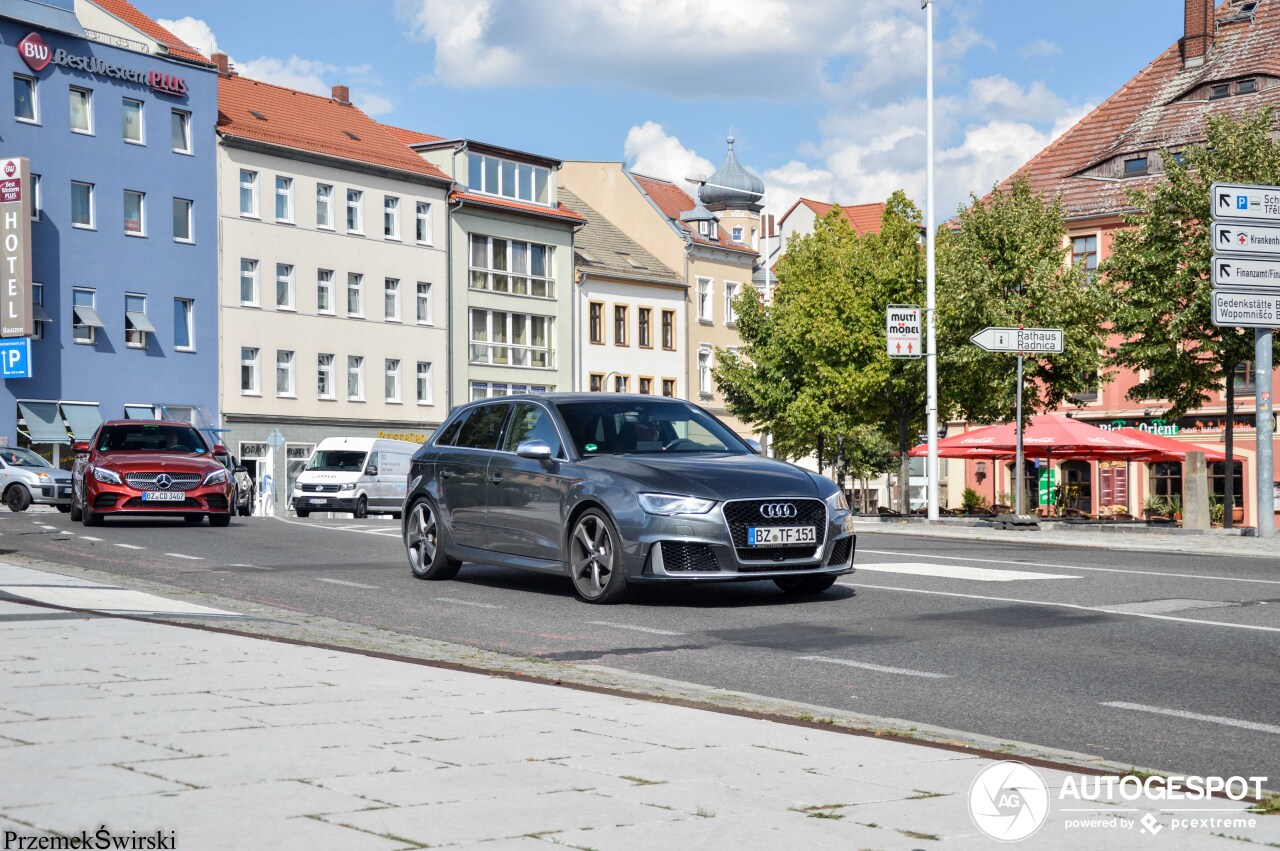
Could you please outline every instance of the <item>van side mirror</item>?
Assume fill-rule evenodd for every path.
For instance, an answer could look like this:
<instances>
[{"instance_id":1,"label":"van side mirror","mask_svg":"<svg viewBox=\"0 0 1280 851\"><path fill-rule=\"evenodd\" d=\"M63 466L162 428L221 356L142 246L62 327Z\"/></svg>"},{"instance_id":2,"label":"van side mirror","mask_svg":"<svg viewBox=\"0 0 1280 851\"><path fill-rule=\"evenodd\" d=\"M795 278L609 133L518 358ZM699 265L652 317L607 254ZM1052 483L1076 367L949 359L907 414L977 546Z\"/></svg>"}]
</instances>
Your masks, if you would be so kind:
<instances>
[{"instance_id":1,"label":"van side mirror","mask_svg":"<svg viewBox=\"0 0 1280 851\"><path fill-rule=\"evenodd\" d=\"M371 466L367 468L366 473L367 475L374 476L378 475L378 466Z\"/></svg>"},{"instance_id":2,"label":"van side mirror","mask_svg":"<svg viewBox=\"0 0 1280 851\"><path fill-rule=\"evenodd\" d=\"M74 454L88 454L90 447L88 442L76 442L73 446Z\"/></svg>"},{"instance_id":3,"label":"van side mirror","mask_svg":"<svg viewBox=\"0 0 1280 851\"><path fill-rule=\"evenodd\" d=\"M525 459L541 461L547 461L551 459L552 455L550 447L545 441L536 439L522 441L518 446L516 452L517 456Z\"/></svg>"}]
</instances>

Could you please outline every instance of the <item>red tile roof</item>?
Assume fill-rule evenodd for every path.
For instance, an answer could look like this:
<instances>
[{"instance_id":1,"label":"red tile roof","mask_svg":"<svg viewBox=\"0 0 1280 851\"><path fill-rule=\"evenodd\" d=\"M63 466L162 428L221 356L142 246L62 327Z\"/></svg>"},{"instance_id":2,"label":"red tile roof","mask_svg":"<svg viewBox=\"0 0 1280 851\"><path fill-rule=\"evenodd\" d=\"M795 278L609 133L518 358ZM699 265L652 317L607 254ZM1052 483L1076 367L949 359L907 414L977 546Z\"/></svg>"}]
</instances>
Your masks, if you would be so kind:
<instances>
[{"instance_id":1,"label":"red tile roof","mask_svg":"<svg viewBox=\"0 0 1280 851\"><path fill-rule=\"evenodd\" d=\"M584 223L588 220L562 203L558 203L556 209L510 199L468 192L454 191L450 197L451 202L464 201L469 204L474 204L522 214L530 214L575 223Z\"/></svg>"},{"instance_id":2,"label":"red tile roof","mask_svg":"<svg viewBox=\"0 0 1280 851\"><path fill-rule=\"evenodd\" d=\"M701 235L689 223L680 221L680 214L695 209L696 203L690 195L669 181L637 174L633 172L632 176L640 187L654 202L665 216L689 235L695 242L705 245L713 245L730 250L749 253L755 255L757 251L743 244L733 241L722 227L717 227L717 239L713 240Z\"/></svg>"},{"instance_id":3,"label":"red tile roof","mask_svg":"<svg viewBox=\"0 0 1280 851\"><path fill-rule=\"evenodd\" d=\"M217 130L219 134L378 166L446 181L448 177L436 167L411 150L380 124L352 104L340 104L328 98L232 75L220 77L218 83L219 113ZM255 110L267 119L263 120L254 115Z\"/></svg>"},{"instance_id":4,"label":"red tile roof","mask_svg":"<svg viewBox=\"0 0 1280 851\"><path fill-rule=\"evenodd\" d=\"M1068 217L1115 214L1132 208L1124 191L1149 186L1161 179L1161 175L1123 179L1123 159L1167 150L1176 152L1189 143L1202 142L1206 136L1206 120L1210 115L1251 113L1280 101L1280 51L1280 2L1259 3L1253 21L1228 22L1239 10L1227 2L1217 9L1216 36L1203 66L1184 69L1179 46L1175 43L1100 105L1012 175L1027 177L1035 189L1049 196L1061 194ZM1258 92L1208 100L1207 84L1231 81L1256 75ZM1166 9L1171 22L1182 18Z\"/></svg>"},{"instance_id":5,"label":"red tile roof","mask_svg":"<svg viewBox=\"0 0 1280 851\"><path fill-rule=\"evenodd\" d=\"M386 124L381 125L393 136L405 144L408 145L441 141L444 137L428 134L413 130L393 126Z\"/></svg>"},{"instance_id":6,"label":"red tile roof","mask_svg":"<svg viewBox=\"0 0 1280 851\"><path fill-rule=\"evenodd\" d=\"M868 204L841 206L841 210L845 218L859 236L869 233L879 233L886 205L882 202ZM836 204L816 201L801 197L779 220L784 221L798 206L803 205L814 212L817 219L825 216Z\"/></svg>"},{"instance_id":7,"label":"red tile roof","mask_svg":"<svg viewBox=\"0 0 1280 851\"><path fill-rule=\"evenodd\" d=\"M95 5L165 46L173 56L190 61L211 65L210 60L168 30L146 15L126 0L91 0Z\"/></svg>"}]
</instances>

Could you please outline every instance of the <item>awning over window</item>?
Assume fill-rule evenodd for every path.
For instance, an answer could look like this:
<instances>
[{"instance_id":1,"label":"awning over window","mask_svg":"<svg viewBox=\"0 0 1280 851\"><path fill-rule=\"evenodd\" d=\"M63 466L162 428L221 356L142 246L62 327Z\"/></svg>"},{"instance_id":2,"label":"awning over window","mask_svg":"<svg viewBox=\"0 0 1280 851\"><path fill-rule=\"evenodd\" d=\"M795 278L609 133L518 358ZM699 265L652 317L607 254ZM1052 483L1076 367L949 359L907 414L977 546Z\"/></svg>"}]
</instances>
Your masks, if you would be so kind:
<instances>
[{"instance_id":1,"label":"awning over window","mask_svg":"<svg viewBox=\"0 0 1280 851\"><path fill-rule=\"evenodd\" d=\"M86 305L75 305L73 309L77 322L82 325L92 327L105 328L105 325L96 312L93 307Z\"/></svg>"},{"instance_id":2,"label":"awning over window","mask_svg":"<svg viewBox=\"0 0 1280 851\"><path fill-rule=\"evenodd\" d=\"M75 441L89 441L103 421L99 410L99 406L95 403L81 403L61 402L60 406L63 416L70 427Z\"/></svg>"},{"instance_id":3,"label":"awning over window","mask_svg":"<svg viewBox=\"0 0 1280 851\"><path fill-rule=\"evenodd\" d=\"M145 313L134 311L129 311L125 313L126 319L135 330L153 334L157 331L154 326L147 317Z\"/></svg>"},{"instance_id":4,"label":"awning over window","mask_svg":"<svg viewBox=\"0 0 1280 851\"><path fill-rule=\"evenodd\" d=\"M33 444L68 444L72 442L59 411L58 403L50 401L18 401L19 411L25 423L25 432Z\"/></svg>"},{"instance_id":5,"label":"awning over window","mask_svg":"<svg viewBox=\"0 0 1280 851\"><path fill-rule=\"evenodd\" d=\"M0 0L0 16L17 19L34 26L57 31L82 38L87 37L74 12L59 7L64 3L35 2L31 0Z\"/></svg>"},{"instance_id":6,"label":"awning over window","mask_svg":"<svg viewBox=\"0 0 1280 851\"><path fill-rule=\"evenodd\" d=\"M52 318L42 304L36 303L32 305L33 309L32 315L35 322L52 323Z\"/></svg>"},{"instance_id":7,"label":"awning over window","mask_svg":"<svg viewBox=\"0 0 1280 851\"><path fill-rule=\"evenodd\" d=\"M157 418L154 406L141 404L135 405L125 404L124 409L126 419L152 420Z\"/></svg>"}]
</instances>

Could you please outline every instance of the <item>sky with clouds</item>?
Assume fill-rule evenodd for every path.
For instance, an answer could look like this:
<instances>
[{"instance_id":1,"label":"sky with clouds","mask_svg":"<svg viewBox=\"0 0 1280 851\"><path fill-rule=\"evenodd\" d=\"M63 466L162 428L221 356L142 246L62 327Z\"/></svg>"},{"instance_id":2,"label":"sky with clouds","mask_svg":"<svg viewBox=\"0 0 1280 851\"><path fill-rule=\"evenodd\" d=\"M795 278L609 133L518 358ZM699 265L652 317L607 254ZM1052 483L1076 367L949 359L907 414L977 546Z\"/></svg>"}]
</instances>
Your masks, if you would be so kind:
<instances>
[{"instance_id":1,"label":"sky with clouds","mask_svg":"<svg viewBox=\"0 0 1280 851\"><path fill-rule=\"evenodd\" d=\"M329 0L220 0L134 0L139 6L202 51L221 50L245 76L318 93L346 83L356 103L380 120L440 135L474 138L564 159L621 160L638 171L674 179L715 170L724 157L726 135L733 133L740 161L765 179L771 208L782 209L800 196L846 203L877 202L902 187L923 207L925 163L925 15L918 0L368 0L359 4ZM937 219L945 219L972 193L983 194L1108 96L1181 36L1182 4L1173 0L935 0L935 90Z\"/></svg>"}]
</instances>

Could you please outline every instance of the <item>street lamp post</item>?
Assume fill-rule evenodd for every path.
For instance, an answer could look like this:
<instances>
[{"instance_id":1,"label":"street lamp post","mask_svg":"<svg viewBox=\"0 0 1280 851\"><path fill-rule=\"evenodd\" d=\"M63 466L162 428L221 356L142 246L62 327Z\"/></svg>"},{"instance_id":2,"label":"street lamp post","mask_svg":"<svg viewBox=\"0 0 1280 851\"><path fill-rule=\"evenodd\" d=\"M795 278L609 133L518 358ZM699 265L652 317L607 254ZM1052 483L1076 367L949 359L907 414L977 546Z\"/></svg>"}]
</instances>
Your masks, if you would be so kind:
<instances>
[{"instance_id":1,"label":"street lamp post","mask_svg":"<svg viewBox=\"0 0 1280 851\"><path fill-rule=\"evenodd\" d=\"M926 15L926 145L927 149L926 170L926 367L927 392L926 409L928 442L926 463L928 520L932 523L939 519L939 464L937 436L938 426L936 311L936 299L934 167L934 124L933 13L934 0L920 0Z\"/></svg>"}]
</instances>

